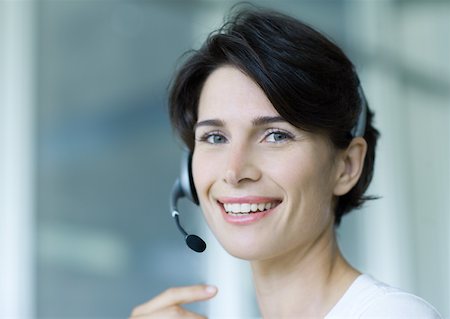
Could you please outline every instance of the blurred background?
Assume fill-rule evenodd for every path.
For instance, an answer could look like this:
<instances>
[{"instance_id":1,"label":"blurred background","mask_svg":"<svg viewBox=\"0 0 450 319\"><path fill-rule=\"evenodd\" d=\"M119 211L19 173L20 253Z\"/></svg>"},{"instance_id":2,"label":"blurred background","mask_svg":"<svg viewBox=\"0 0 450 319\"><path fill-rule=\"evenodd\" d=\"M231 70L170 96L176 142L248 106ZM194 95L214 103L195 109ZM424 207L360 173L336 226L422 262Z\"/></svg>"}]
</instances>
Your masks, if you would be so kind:
<instances>
[{"instance_id":1,"label":"blurred background","mask_svg":"<svg viewBox=\"0 0 450 319\"><path fill-rule=\"evenodd\" d=\"M171 286L206 283L219 285L220 293L212 302L189 305L190 309L218 318L258 318L258 314L248 265L227 255L209 233L197 208L184 201L181 205L185 212L182 217L187 228L207 238L209 247L203 255L187 250L170 216L168 201L171 185L178 174L181 146L171 131L166 108L167 87L183 53L200 45L209 32L219 27L234 1L90 0L78 1L0 0L0 318L126 318L132 308ZM375 175L370 193L382 198L345 218L339 230L339 240L345 255L357 268L393 285L420 295L431 303L446 317L450 318L450 213L450 1L367 0L289 1L249 1L288 13L314 26L336 41L356 64L371 107L376 111L376 125L381 132Z\"/></svg>"}]
</instances>

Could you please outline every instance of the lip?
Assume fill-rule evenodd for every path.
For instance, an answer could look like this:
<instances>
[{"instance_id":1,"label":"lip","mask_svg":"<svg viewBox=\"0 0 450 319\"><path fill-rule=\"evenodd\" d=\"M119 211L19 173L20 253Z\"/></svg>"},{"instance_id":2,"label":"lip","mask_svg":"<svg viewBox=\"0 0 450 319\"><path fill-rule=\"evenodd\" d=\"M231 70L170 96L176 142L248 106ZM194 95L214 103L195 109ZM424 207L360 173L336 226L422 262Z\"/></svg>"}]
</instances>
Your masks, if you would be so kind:
<instances>
[{"instance_id":1,"label":"lip","mask_svg":"<svg viewBox=\"0 0 450 319\"><path fill-rule=\"evenodd\" d=\"M221 203L227 204L228 203L237 203L241 204L243 203L247 203L254 204L252 203L273 202L281 202L281 199L273 197L253 196L246 196L242 197L221 197L216 199Z\"/></svg>"},{"instance_id":2,"label":"lip","mask_svg":"<svg viewBox=\"0 0 450 319\"><path fill-rule=\"evenodd\" d=\"M217 199L217 204L220 208L223 217L225 221L231 224L238 225L249 225L257 222L262 219L271 215L278 207L281 202L279 198L270 197L252 196L248 196L244 197L222 197ZM248 214L244 214L236 216L228 214L226 212L223 205L225 203L240 203L238 204L247 203L260 203L263 202L277 202L278 205L270 209L263 212L255 212Z\"/></svg>"}]
</instances>

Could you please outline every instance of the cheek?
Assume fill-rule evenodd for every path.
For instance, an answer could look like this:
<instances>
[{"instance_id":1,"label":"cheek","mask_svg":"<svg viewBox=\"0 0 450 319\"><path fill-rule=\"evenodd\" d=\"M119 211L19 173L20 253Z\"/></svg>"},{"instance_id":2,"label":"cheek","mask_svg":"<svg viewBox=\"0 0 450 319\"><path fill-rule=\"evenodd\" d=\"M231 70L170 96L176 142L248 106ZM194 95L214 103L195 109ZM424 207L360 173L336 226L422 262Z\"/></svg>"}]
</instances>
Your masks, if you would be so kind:
<instances>
[{"instance_id":1,"label":"cheek","mask_svg":"<svg viewBox=\"0 0 450 319\"><path fill-rule=\"evenodd\" d=\"M332 196L332 186L331 179L332 171L328 162L324 160L319 160L316 158L322 158L316 153L299 153L292 156L285 156L282 163L269 163L267 173L271 175L278 185L283 188L287 195L291 204L296 206L300 205L307 211L311 211L323 210L330 204ZM310 156L312 154L317 156Z\"/></svg>"},{"instance_id":2,"label":"cheek","mask_svg":"<svg viewBox=\"0 0 450 319\"><path fill-rule=\"evenodd\" d=\"M214 163L206 156L200 152L194 152L192 160L192 171L194 183L200 202L204 201L211 186L215 178L214 172L217 172L217 168L214 168Z\"/></svg>"},{"instance_id":3,"label":"cheek","mask_svg":"<svg viewBox=\"0 0 450 319\"><path fill-rule=\"evenodd\" d=\"M292 194L304 190L305 186L310 186L312 181L314 181L318 171L317 164L305 153L295 150L297 152L287 152L281 156L267 156L263 163L264 174L275 182L287 192Z\"/></svg>"},{"instance_id":4,"label":"cheek","mask_svg":"<svg viewBox=\"0 0 450 319\"><path fill-rule=\"evenodd\" d=\"M208 160L208 156L197 151L198 152L194 152L192 162L192 171L194 183L200 204L201 211L207 223L215 234L214 228L214 224L213 219L214 217L212 213L214 208L213 208L211 203L208 199L209 191L216 180L217 168L214 161Z\"/></svg>"}]
</instances>

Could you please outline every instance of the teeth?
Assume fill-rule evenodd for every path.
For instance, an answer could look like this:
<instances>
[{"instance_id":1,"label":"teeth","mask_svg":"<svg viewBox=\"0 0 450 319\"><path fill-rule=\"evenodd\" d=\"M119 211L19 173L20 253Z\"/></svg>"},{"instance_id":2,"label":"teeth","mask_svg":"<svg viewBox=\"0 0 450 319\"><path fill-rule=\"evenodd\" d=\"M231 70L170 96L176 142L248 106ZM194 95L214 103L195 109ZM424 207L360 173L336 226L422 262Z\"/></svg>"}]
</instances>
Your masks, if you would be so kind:
<instances>
[{"instance_id":1,"label":"teeth","mask_svg":"<svg viewBox=\"0 0 450 319\"><path fill-rule=\"evenodd\" d=\"M241 203L243 204L235 203L225 203L223 204L224 208L227 213L238 214L248 214L252 212L263 211L268 210L276 206L278 204L274 203L269 203L260 203L259 204L253 203L252 204L248 203Z\"/></svg>"},{"instance_id":2,"label":"teeth","mask_svg":"<svg viewBox=\"0 0 450 319\"><path fill-rule=\"evenodd\" d=\"M239 213L241 211L240 206L240 204L231 204L230 207L229 211L233 212L234 213Z\"/></svg>"},{"instance_id":3,"label":"teeth","mask_svg":"<svg viewBox=\"0 0 450 319\"><path fill-rule=\"evenodd\" d=\"M248 213L250 212L251 204L242 204L240 205L241 207L241 212L244 213Z\"/></svg>"}]
</instances>

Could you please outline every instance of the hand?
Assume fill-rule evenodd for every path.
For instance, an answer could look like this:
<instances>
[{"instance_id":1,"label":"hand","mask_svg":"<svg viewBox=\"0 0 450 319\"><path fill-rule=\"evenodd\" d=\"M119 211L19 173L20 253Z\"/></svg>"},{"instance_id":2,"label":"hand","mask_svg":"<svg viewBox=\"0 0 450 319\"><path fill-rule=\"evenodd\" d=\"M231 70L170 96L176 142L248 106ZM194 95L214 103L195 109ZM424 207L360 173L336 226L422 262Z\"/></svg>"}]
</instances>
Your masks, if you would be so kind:
<instances>
[{"instance_id":1,"label":"hand","mask_svg":"<svg viewBox=\"0 0 450 319\"><path fill-rule=\"evenodd\" d=\"M215 296L217 292L217 288L213 286L199 285L192 286L170 288L155 297L148 302L134 308L129 319L172 318L207 318L184 309L181 305L194 302L207 300Z\"/></svg>"}]
</instances>

